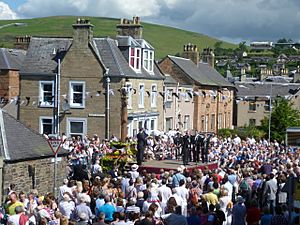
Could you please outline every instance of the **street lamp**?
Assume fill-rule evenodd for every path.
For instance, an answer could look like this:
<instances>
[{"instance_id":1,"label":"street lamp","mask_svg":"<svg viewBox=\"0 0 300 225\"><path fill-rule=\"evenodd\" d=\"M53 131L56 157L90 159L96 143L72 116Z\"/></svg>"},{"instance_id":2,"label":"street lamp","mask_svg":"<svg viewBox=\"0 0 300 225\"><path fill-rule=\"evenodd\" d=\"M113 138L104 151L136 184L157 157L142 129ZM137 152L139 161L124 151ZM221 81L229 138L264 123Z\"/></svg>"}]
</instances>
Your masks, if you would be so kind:
<instances>
[{"instance_id":1,"label":"street lamp","mask_svg":"<svg viewBox=\"0 0 300 225\"><path fill-rule=\"evenodd\" d=\"M110 120L109 115L110 108L110 104L109 100L110 101L109 97L110 85L111 80L110 79L108 76L109 69L107 67L105 74L106 89L105 104L106 104L105 111L105 138L108 139L109 139L109 124Z\"/></svg>"}]
</instances>

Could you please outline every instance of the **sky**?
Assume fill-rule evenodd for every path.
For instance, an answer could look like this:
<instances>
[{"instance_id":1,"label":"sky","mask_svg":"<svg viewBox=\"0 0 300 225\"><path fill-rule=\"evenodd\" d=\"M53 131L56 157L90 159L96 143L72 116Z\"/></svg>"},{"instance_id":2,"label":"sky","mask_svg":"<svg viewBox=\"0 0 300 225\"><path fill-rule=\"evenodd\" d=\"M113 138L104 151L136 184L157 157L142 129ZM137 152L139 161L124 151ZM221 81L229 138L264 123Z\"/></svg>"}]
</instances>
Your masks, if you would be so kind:
<instances>
[{"instance_id":1,"label":"sky","mask_svg":"<svg viewBox=\"0 0 300 225\"><path fill-rule=\"evenodd\" d=\"M147 22L171 26L204 34L235 43L243 41L249 42L254 41L275 41L281 38L291 39L295 41L300 41L300 0L0 0L0 19L32 18L59 15L92 16L119 18L131 18L134 16L140 16L142 21Z\"/></svg>"}]
</instances>

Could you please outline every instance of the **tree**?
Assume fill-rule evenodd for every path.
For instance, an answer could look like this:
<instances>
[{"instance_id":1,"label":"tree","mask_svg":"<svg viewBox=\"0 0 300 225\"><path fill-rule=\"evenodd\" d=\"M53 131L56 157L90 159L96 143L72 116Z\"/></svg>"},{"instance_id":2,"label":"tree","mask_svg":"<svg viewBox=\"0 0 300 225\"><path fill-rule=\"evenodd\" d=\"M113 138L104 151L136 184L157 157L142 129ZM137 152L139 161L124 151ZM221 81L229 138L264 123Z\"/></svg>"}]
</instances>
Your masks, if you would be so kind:
<instances>
[{"instance_id":1,"label":"tree","mask_svg":"<svg viewBox=\"0 0 300 225\"><path fill-rule=\"evenodd\" d=\"M271 117L271 140L283 141L285 138L285 134L287 127L292 127L299 126L300 124L300 112L297 110L293 108L293 103L282 97L278 97L273 104L272 108L274 107L274 109L272 109ZM267 116L260 122L262 122L261 129L267 134L268 134L269 128L269 116Z\"/></svg>"}]
</instances>

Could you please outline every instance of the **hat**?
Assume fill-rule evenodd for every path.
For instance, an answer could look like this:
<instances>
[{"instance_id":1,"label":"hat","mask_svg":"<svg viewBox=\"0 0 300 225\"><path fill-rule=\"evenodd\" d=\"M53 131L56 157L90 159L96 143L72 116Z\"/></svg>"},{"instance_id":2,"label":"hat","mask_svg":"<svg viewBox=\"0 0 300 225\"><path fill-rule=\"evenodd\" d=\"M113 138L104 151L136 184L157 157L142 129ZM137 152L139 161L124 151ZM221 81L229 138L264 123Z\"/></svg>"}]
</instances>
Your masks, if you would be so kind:
<instances>
[{"instance_id":1,"label":"hat","mask_svg":"<svg viewBox=\"0 0 300 225\"><path fill-rule=\"evenodd\" d=\"M241 196L237 196L237 199L236 199L239 204L246 202L245 201L243 197Z\"/></svg>"},{"instance_id":2,"label":"hat","mask_svg":"<svg viewBox=\"0 0 300 225\"><path fill-rule=\"evenodd\" d=\"M137 164L133 164L131 167L131 168L133 171L137 171L139 167Z\"/></svg>"},{"instance_id":3,"label":"hat","mask_svg":"<svg viewBox=\"0 0 300 225\"><path fill-rule=\"evenodd\" d=\"M178 167L177 170L178 172L182 173L182 171L183 171L181 167Z\"/></svg>"}]
</instances>

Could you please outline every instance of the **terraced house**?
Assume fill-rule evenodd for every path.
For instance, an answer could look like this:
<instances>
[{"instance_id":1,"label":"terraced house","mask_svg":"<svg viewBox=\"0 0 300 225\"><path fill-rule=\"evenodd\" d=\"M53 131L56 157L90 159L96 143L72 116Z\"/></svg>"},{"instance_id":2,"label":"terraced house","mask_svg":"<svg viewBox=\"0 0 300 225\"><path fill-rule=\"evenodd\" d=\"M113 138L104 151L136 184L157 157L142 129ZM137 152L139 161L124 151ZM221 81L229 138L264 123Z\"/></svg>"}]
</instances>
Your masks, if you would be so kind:
<instances>
[{"instance_id":1,"label":"terraced house","mask_svg":"<svg viewBox=\"0 0 300 225\"><path fill-rule=\"evenodd\" d=\"M73 38L32 37L27 52L24 62L20 71L20 102L24 104L19 104L19 119L32 128L42 133L64 133L68 136L80 136L97 134L101 137L113 135L124 138L128 135L133 136L141 126L149 130L162 129L163 115L163 98L157 94L163 91L163 77L154 61L155 50L149 43L142 38L142 26L138 17L134 17L132 21L122 19L117 28L117 38L94 38L92 31L93 26L88 20L78 19L73 26Z\"/></svg>"},{"instance_id":2,"label":"terraced house","mask_svg":"<svg viewBox=\"0 0 300 225\"><path fill-rule=\"evenodd\" d=\"M233 85L229 83L226 79L213 68L214 64L214 57L213 52L209 49L205 49L201 55L202 60L200 62L200 55L195 45L191 44L188 44L184 46L182 57L171 56L169 55L162 60L159 64L162 71L170 76L175 82L176 86L171 87L171 82L165 87L173 92L170 100L176 106L172 106L177 110L166 110L166 125L172 129L177 128L182 130L191 129L203 132L213 132L217 133L220 128L232 128L232 120L234 89ZM175 122L170 122L171 120Z\"/></svg>"}]
</instances>

